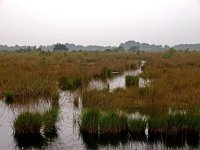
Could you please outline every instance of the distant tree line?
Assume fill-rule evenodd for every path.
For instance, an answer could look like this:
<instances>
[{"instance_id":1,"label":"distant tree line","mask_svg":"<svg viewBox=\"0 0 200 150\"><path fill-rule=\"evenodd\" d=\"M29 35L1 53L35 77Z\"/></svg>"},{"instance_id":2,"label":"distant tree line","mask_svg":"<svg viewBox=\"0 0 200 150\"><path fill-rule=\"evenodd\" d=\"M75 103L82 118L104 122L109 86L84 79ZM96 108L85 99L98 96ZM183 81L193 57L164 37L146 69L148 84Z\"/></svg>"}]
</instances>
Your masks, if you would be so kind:
<instances>
[{"instance_id":1,"label":"distant tree line","mask_svg":"<svg viewBox=\"0 0 200 150\"><path fill-rule=\"evenodd\" d=\"M56 51L68 51L69 49L63 44L58 43L54 46L53 50Z\"/></svg>"}]
</instances>

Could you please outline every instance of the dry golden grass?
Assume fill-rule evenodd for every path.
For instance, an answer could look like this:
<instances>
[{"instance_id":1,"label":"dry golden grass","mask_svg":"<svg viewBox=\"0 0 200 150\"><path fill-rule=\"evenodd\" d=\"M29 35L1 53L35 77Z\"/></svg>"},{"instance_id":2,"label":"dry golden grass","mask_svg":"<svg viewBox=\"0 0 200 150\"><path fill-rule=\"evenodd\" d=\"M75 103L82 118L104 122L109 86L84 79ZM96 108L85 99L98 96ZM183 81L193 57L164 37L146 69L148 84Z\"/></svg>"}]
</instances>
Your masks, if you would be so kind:
<instances>
[{"instance_id":1,"label":"dry golden grass","mask_svg":"<svg viewBox=\"0 0 200 150\"><path fill-rule=\"evenodd\" d=\"M195 105L200 103L200 53L194 52L190 53L182 52L176 52L173 57L168 59L164 58L162 58L160 54L155 54L149 58L148 63L145 69L145 73L153 80L151 88L152 88L153 92L152 102L157 104L174 105L182 106Z\"/></svg>"},{"instance_id":2,"label":"dry golden grass","mask_svg":"<svg viewBox=\"0 0 200 150\"><path fill-rule=\"evenodd\" d=\"M146 53L145 58L147 62L144 67L144 72L141 76L151 79L151 85L145 90L145 95L141 96L143 91L136 87L129 88L125 90L117 91L113 93L109 93L108 91L104 91L99 92L95 91L86 91L84 95L85 95L85 99L83 99L83 104L87 107L93 106L95 105L104 108L106 107L118 109L128 109L130 108L151 106L151 108L159 106L161 108L168 106L173 107L197 107L200 103L200 52L194 52L176 51L172 57L168 58L164 58L162 53Z\"/></svg>"},{"instance_id":3,"label":"dry golden grass","mask_svg":"<svg viewBox=\"0 0 200 150\"><path fill-rule=\"evenodd\" d=\"M25 53L9 52L0 52L0 96L4 95L5 92L13 92L16 96L23 97L32 97L50 95L58 90L58 86L57 81L61 76L74 77L80 77L86 80L88 80L93 77L101 74L101 70L106 67L111 69L114 71L122 71L131 65L135 66L138 62L138 56L132 53L126 53L92 52L29 52Z\"/></svg>"}]
</instances>

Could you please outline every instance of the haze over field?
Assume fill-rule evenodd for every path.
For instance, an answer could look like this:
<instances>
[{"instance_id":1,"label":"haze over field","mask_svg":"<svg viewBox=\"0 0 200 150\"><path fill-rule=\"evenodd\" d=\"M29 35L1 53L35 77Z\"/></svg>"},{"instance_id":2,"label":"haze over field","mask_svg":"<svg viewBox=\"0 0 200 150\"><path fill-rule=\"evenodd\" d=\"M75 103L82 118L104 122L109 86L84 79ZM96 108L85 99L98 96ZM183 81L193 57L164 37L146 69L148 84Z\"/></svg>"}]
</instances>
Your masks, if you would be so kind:
<instances>
[{"instance_id":1,"label":"haze over field","mask_svg":"<svg viewBox=\"0 0 200 150\"><path fill-rule=\"evenodd\" d=\"M86 45L105 45L117 46L122 42L133 40L154 44L163 45L174 45L182 43L200 43L200 32L199 28L200 24L200 0L118 0L49 0L0 0L0 44L15 45L47 45L59 42L64 43L72 43Z\"/></svg>"}]
</instances>

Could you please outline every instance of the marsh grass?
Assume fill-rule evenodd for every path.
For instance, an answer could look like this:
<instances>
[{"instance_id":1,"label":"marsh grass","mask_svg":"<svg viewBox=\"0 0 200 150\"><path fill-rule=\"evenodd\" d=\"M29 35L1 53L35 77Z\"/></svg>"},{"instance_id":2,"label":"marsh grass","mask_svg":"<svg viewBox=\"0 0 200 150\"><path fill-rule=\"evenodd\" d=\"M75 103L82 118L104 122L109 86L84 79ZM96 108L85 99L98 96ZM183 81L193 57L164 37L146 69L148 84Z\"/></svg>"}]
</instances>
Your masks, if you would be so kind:
<instances>
[{"instance_id":1,"label":"marsh grass","mask_svg":"<svg viewBox=\"0 0 200 150\"><path fill-rule=\"evenodd\" d=\"M59 81L59 88L62 90L74 90L80 87L81 87L82 83L82 82L81 78L74 78L64 77L64 76L60 78Z\"/></svg>"},{"instance_id":2,"label":"marsh grass","mask_svg":"<svg viewBox=\"0 0 200 150\"><path fill-rule=\"evenodd\" d=\"M6 92L5 95L5 103L8 104L12 104L14 102L15 94L12 92Z\"/></svg>"},{"instance_id":3,"label":"marsh grass","mask_svg":"<svg viewBox=\"0 0 200 150\"><path fill-rule=\"evenodd\" d=\"M148 119L149 133L149 134L154 135L162 135L166 133L167 132L168 122L167 117L163 116L164 117L151 117Z\"/></svg>"},{"instance_id":4,"label":"marsh grass","mask_svg":"<svg viewBox=\"0 0 200 150\"><path fill-rule=\"evenodd\" d=\"M13 125L16 137L18 135L36 135L40 134L40 132L42 125L42 117L40 113L32 113L28 112L24 112L18 116L14 121L14 127Z\"/></svg>"},{"instance_id":5,"label":"marsh grass","mask_svg":"<svg viewBox=\"0 0 200 150\"><path fill-rule=\"evenodd\" d=\"M137 86L139 82L139 77L137 76L133 76L127 75L125 78L126 86Z\"/></svg>"},{"instance_id":6,"label":"marsh grass","mask_svg":"<svg viewBox=\"0 0 200 150\"><path fill-rule=\"evenodd\" d=\"M147 121L141 118L138 119L134 118L129 118L128 121L128 126L131 133L137 133L138 134L144 132L147 124Z\"/></svg>"},{"instance_id":7,"label":"marsh grass","mask_svg":"<svg viewBox=\"0 0 200 150\"><path fill-rule=\"evenodd\" d=\"M119 52L117 53L95 52L32 52L0 52L0 73L0 87L1 95L7 91L12 91L19 97L30 97L45 96L50 94L58 90L58 86L57 82L61 77L65 76L68 78L77 78L81 77L83 82L87 81L95 76L101 76L103 68L108 68L111 70L117 70L121 72L125 69L128 64L132 64L136 65L138 63L138 59L135 54L129 53L123 53ZM105 76L110 76L110 71L105 71ZM77 80L74 84L81 84Z\"/></svg>"},{"instance_id":8,"label":"marsh grass","mask_svg":"<svg viewBox=\"0 0 200 150\"><path fill-rule=\"evenodd\" d=\"M56 123L58 119L59 111L59 107L55 106L53 107L49 110L44 113L42 117L42 119L44 127L44 133L47 134L54 133L56 130Z\"/></svg>"},{"instance_id":9,"label":"marsh grass","mask_svg":"<svg viewBox=\"0 0 200 150\"><path fill-rule=\"evenodd\" d=\"M187 126L187 115L179 113L172 115L171 113L168 117L168 123L169 127L176 128L178 129L179 127L179 129L184 128Z\"/></svg>"},{"instance_id":10,"label":"marsh grass","mask_svg":"<svg viewBox=\"0 0 200 150\"><path fill-rule=\"evenodd\" d=\"M172 48L171 48L167 50L162 54L163 59L164 58L170 58L175 54L176 50Z\"/></svg>"},{"instance_id":11,"label":"marsh grass","mask_svg":"<svg viewBox=\"0 0 200 150\"><path fill-rule=\"evenodd\" d=\"M200 114L187 114L187 126L189 130L196 130L196 131L200 130Z\"/></svg>"},{"instance_id":12,"label":"marsh grass","mask_svg":"<svg viewBox=\"0 0 200 150\"><path fill-rule=\"evenodd\" d=\"M123 130L127 130L128 125L127 124L127 117L124 115L119 115L118 113L114 112L110 112L106 114L101 117L99 123L100 133L103 134L117 134L121 132Z\"/></svg>"},{"instance_id":13,"label":"marsh grass","mask_svg":"<svg viewBox=\"0 0 200 150\"><path fill-rule=\"evenodd\" d=\"M42 120L44 128L44 133L45 135L50 137L53 136L57 135L57 131L56 122L58 121L59 115L60 106L59 105L59 93L57 92L53 94L52 93L51 108L49 110L45 111L42 115Z\"/></svg>"},{"instance_id":14,"label":"marsh grass","mask_svg":"<svg viewBox=\"0 0 200 150\"><path fill-rule=\"evenodd\" d=\"M85 131L89 133L97 133L98 131L99 120L101 116L101 113L97 110L93 109L89 109L84 111L82 116L81 117L81 122L80 127L81 131Z\"/></svg>"},{"instance_id":15,"label":"marsh grass","mask_svg":"<svg viewBox=\"0 0 200 150\"><path fill-rule=\"evenodd\" d=\"M105 69L104 67L101 71L101 78L106 79L107 78L111 78L113 76L112 71L112 70L105 67Z\"/></svg>"}]
</instances>

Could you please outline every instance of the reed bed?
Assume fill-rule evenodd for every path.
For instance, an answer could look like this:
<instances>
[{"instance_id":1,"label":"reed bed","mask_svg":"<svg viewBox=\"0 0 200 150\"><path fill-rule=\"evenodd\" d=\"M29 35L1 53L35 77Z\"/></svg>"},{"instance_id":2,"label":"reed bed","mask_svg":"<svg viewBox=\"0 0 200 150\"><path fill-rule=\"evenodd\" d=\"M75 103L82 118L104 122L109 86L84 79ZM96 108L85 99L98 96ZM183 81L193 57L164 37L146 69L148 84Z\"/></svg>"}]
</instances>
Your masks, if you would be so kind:
<instances>
[{"instance_id":1,"label":"reed bed","mask_svg":"<svg viewBox=\"0 0 200 150\"><path fill-rule=\"evenodd\" d=\"M167 116L159 117L151 116L145 119L146 118L136 118L128 117L128 116L124 114L120 114L116 112L101 112L95 109L91 109L83 112L83 114L81 118L81 122L80 127L81 132L85 132L91 134L96 134L100 133L102 135L107 135L120 134L124 132L128 132L132 134L133 136L137 136L141 134L145 134L145 130L148 128L149 132L148 130L150 136L156 136L160 137L165 136L176 135L180 133L180 132L184 134L191 133L194 131L200 133L200 114L192 114L194 113L183 114L179 113L175 114L168 114Z\"/></svg>"},{"instance_id":2,"label":"reed bed","mask_svg":"<svg viewBox=\"0 0 200 150\"><path fill-rule=\"evenodd\" d=\"M169 57L163 57L163 53L159 52L151 53L145 53L144 58L147 62L143 67L144 72L140 76L147 79L150 79L150 84L147 88L129 87L124 90L118 91L111 93L105 90L100 92L92 91L85 91L85 94L83 94L83 102L87 108L95 104L95 105L103 108L106 107L125 109L130 108L135 109L133 108L142 106L155 107L191 107L189 108L197 107L200 103L200 81L199 83L200 75L200 52L173 51L173 55ZM90 97L85 96L88 94Z\"/></svg>"},{"instance_id":3,"label":"reed bed","mask_svg":"<svg viewBox=\"0 0 200 150\"><path fill-rule=\"evenodd\" d=\"M30 134L32 135L36 135L40 134L40 132L42 125L42 117L40 113L35 113L25 112L21 114L15 119L14 124L15 135L26 135Z\"/></svg>"},{"instance_id":4,"label":"reed bed","mask_svg":"<svg viewBox=\"0 0 200 150\"><path fill-rule=\"evenodd\" d=\"M83 114L81 118L81 123L80 127L82 131L86 131L90 133L97 133L98 131L99 117L100 119L101 114L100 112L94 109L89 109L91 110L86 110Z\"/></svg>"},{"instance_id":5,"label":"reed bed","mask_svg":"<svg viewBox=\"0 0 200 150\"><path fill-rule=\"evenodd\" d=\"M124 53L120 52L116 53L102 52L0 52L0 95L4 96L3 95L7 92L11 91L18 97L33 97L50 95L52 93L56 92L59 88L57 83L59 79L63 76L69 78L81 78L82 82L86 82L94 77L101 76L110 76L110 70L115 71L122 72L128 68L136 66L139 63L138 58L134 53ZM107 68L106 70L103 68Z\"/></svg>"},{"instance_id":6,"label":"reed bed","mask_svg":"<svg viewBox=\"0 0 200 150\"><path fill-rule=\"evenodd\" d=\"M41 131L43 127L43 133L47 136L51 134L55 134L57 130L56 125L57 120L58 122L59 112L59 97L55 94L52 99L51 102L51 108L43 113L41 112L23 112L18 116L15 119L13 125L14 135L19 139L20 137L23 138L27 136L28 137L36 137L41 135L42 131Z\"/></svg>"}]
</instances>

